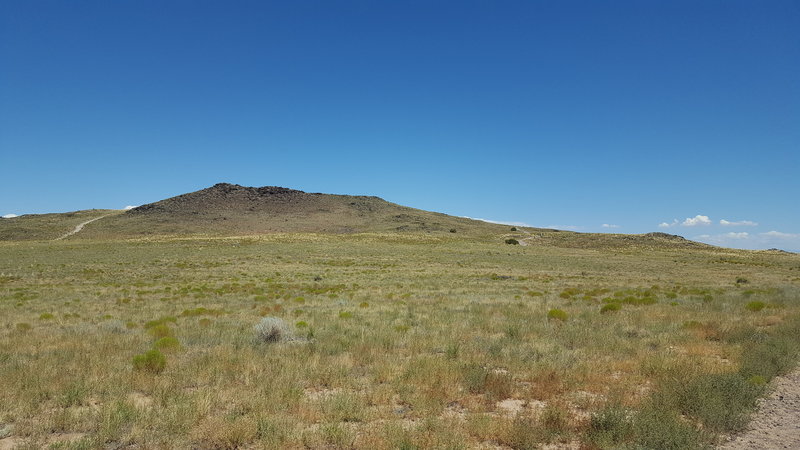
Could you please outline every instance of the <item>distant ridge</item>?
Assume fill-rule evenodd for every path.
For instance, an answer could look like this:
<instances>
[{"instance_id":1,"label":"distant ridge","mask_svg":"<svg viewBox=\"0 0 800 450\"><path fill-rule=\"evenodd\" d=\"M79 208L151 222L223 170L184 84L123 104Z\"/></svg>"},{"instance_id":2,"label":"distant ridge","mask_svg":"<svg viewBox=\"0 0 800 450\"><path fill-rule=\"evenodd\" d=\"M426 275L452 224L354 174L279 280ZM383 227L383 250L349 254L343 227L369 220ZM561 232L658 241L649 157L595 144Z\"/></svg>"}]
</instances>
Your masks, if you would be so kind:
<instances>
[{"instance_id":1,"label":"distant ridge","mask_svg":"<svg viewBox=\"0 0 800 450\"><path fill-rule=\"evenodd\" d=\"M41 240L80 240L154 237L227 236L240 236L279 233L316 233L339 234L362 233L410 233L473 238L504 245L505 240L518 242L520 246L544 246L581 249L614 248L713 250L720 248L686 239L680 236L659 232L636 235L623 234L586 233L499 224L416 209L392 203L378 197L313 193L277 186L249 187L228 183L218 183L210 187L146 204L127 210L89 210L55 214L26 215L0 221L0 241ZM773 249L764 252L792 254Z\"/></svg>"}]
</instances>

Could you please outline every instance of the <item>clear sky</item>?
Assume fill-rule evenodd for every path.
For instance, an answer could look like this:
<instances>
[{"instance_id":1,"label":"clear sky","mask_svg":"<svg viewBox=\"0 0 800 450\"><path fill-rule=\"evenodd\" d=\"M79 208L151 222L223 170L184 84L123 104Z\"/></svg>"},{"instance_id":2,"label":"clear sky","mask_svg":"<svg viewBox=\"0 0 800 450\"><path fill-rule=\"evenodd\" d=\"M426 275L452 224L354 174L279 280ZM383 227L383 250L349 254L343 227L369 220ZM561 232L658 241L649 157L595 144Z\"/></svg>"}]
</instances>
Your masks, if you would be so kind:
<instances>
[{"instance_id":1,"label":"clear sky","mask_svg":"<svg viewBox=\"0 0 800 450\"><path fill-rule=\"evenodd\" d=\"M738 247L800 249L800 3L796 1L413 1L122 1L4 0L0 7L0 215L53 212L143 204L223 182L254 186L275 185L315 192L376 195L399 204L461 216L578 230L629 233L664 231L715 244Z\"/></svg>"}]
</instances>

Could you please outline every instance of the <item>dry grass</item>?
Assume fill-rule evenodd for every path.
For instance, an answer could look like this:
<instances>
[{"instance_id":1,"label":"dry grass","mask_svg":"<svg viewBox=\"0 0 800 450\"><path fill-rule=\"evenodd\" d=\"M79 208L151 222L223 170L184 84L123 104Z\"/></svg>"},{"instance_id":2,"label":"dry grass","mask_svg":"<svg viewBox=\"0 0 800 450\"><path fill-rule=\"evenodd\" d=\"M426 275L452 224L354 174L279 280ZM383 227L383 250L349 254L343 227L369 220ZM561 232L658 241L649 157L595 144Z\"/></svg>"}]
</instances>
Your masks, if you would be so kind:
<instances>
[{"instance_id":1,"label":"dry grass","mask_svg":"<svg viewBox=\"0 0 800 450\"><path fill-rule=\"evenodd\" d=\"M250 447L461 448L489 447L534 448L543 444L613 446L633 436L655 440L636 431L651 421L670 424L685 443L709 443L647 409L668 378L687 373L711 377L761 367L750 355L763 351L748 335L771 336L798 314L800 259L796 255L648 246L580 248L586 244L506 246L502 237L474 239L447 232L435 234L374 234L352 235L284 234L259 237L0 243L0 441L30 448L52 445L74 448L116 446L222 448ZM259 345L253 329L264 317L279 317L296 338ZM132 360L159 346L167 362L162 371L135 370ZM627 429L616 411L644 411ZM712 411L687 403L702 421L714 419ZM548 320L549 310L564 310L569 320ZM620 304L618 312L600 314L604 304ZM759 312L745 308L753 300L765 303ZM716 378L699 378L700 386L717 383Z\"/></svg>"}]
</instances>

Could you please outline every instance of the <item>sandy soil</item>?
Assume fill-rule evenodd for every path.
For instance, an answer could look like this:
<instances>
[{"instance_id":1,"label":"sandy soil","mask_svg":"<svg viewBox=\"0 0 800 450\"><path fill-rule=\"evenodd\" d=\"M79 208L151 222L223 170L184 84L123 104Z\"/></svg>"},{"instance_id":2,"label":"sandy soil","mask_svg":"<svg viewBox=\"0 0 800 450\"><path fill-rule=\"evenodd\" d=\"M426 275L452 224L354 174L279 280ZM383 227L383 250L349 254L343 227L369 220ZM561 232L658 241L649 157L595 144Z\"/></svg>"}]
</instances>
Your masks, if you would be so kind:
<instances>
[{"instance_id":1,"label":"sandy soil","mask_svg":"<svg viewBox=\"0 0 800 450\"><path fill-rule=\"evenodd\" d=\"M726 450L763 449L800 449L800 368L783 377L776 378L771 385L772 391L770 395L760 401L758 412L746 430L741 434L731 437L729 441L717 448Z\"/></svg>"},{"instance_id":2,"label":"sandy soil","mask_svg":"<svg viewBox=\"0 0 800 450\"><path fill-rule=\"evenodd\" d=\"M106 215L89 220L79 224L71 231L55 239L56 240L60 240L64 239L81 231L85 225L109 216L111 214L107 215Z\"/></svg>"}]
</instances>

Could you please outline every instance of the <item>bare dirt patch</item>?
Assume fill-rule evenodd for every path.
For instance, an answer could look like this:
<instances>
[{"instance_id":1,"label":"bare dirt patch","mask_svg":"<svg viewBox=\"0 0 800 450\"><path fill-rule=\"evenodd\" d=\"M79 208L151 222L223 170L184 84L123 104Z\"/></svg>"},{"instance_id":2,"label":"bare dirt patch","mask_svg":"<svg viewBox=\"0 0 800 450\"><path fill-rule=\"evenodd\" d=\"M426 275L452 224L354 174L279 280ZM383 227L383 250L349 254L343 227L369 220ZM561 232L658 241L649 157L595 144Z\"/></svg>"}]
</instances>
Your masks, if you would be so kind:
<instances>
[{"instance_id":1,"label":"bare dirt patch","mask_svg":"<svg viewBox=\"0 0 800 450\"><path fill-rule=\"evenodd\" d=\"M725 450L764 449L777 449L781 448L800 449L800 368L787 375L774 379L771 387L772 391L770 395L760 401L758 411L746 430L741 434L730 437L727 442L718 447Z\"/></svg>"},{"instance_id":2,"label":"bare dirt patch","mask_svg":"<svg viewBox=\"0 0 800 450\"><path fill-rule=\"evenodd\" d=\"M139 392L133 392L128 395L128 399L134 406L139 409L145 409L150 407L153 403L153 399L149 396Z\"/></svg>"}]
</instances>

